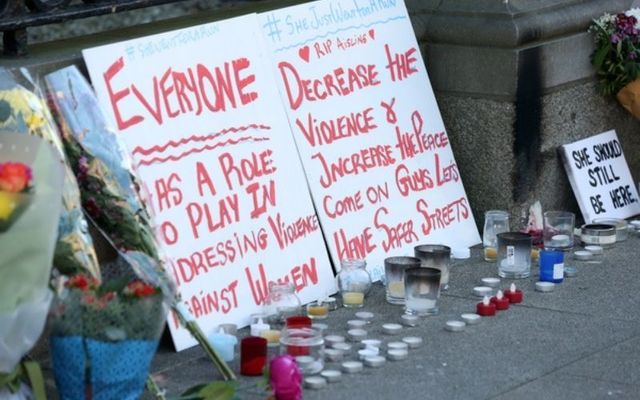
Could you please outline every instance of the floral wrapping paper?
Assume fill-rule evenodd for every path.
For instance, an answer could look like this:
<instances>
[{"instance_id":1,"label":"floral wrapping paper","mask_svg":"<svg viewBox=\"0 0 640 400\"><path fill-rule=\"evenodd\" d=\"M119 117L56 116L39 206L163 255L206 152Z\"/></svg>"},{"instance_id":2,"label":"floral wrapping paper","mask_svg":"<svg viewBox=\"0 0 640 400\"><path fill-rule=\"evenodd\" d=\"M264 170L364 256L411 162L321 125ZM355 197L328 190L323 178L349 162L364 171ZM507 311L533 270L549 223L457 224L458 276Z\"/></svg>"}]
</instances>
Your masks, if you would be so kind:
<instances>
[{"instance_id":1,"label":"floral wrapping paper","mask_svg":"<svg viewBox=\"0 0 640 400\"><path fill-rule=\"evenodd\" d=\"M54 123L43 99L36 94L36 90L29 90L20 84L17 80L28 80L17 72L15 74L6 69L0 69L0 134L7 133L18 133L35 135L43 138L52 143L66 161L62 144ZM63 211L59 219L58 232L58 237L53 264L60 271L64 273L72 273L85 270L95 277L100 275L98 263L92 240L89 234L87 222L82 212L78 187L72 171L67 165L65 169L65 174L63 188Z\"/></svg>"}]
</instances>

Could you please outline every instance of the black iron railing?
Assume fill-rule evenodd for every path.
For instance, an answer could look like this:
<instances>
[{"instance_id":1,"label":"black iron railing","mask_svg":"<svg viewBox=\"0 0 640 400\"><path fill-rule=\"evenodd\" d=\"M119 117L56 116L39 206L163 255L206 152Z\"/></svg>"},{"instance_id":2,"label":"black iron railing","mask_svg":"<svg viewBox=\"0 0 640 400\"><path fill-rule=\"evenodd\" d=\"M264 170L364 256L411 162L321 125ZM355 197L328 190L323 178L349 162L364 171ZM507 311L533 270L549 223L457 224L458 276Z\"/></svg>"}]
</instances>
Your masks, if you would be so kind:
<instances>
[{"instance_id":1,"label":"black iron railing","mask_svg":"<svg viewBox=\"0 0 640 400\"><path fill-rule=\"evenodd\" d=\"M79 2L68 0L0 0L0 30L3 34L3 55L8 56L20 56L26 54L28 41L27 30L30 27L63 22L71 20L114 13L136 9L183 1L185 0L83 0Z\"/></svg>"}]
</instances>

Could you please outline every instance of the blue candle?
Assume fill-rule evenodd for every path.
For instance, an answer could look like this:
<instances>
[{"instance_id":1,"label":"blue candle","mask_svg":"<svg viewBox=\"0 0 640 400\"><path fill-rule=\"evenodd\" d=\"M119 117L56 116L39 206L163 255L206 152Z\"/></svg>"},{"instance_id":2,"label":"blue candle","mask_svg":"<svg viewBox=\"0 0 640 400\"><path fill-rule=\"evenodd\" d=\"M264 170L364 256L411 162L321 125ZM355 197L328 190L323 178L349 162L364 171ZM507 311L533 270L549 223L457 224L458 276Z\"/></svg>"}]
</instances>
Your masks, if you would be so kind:
<instances>
[{"instance_id":1,"label":"blue candle","mask_svg":"<svg viewBox=\"0 0 640 400\"><path fill-rule=\"evenodd\" d=\"M238 341L235 336L223 333L215 333L210 335L208 339L215 350L219 353L223 360L228 362L233 361L234 357L234 348Z\"/></svg>"}]
</instances>

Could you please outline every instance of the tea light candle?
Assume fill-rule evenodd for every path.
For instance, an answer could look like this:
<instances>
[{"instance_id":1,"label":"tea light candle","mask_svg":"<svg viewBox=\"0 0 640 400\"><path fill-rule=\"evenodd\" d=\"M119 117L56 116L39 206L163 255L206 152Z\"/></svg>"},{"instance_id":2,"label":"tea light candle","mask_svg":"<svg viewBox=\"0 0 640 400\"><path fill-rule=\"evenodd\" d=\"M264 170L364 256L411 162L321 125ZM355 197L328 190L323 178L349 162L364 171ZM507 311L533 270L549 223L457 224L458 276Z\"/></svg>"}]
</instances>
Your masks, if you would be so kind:
<instances>
[{"instance_id":1,"label":"tea light candle","mask_svg":"<svg viewBox=\"0 0 640 400\"><path fill-rule=\"evenodd\" d=\"M477 324L480 322L481 318L478 314L472 313L466 313L461 315L461 319L468 325L472 325Z\"/></svg>"},{"instance_id":2,"label":"tea light candle","mask_svg":"<svg viewBox=\"0 0 640 400\"><path fill-rule=\"evenodd\" d=\"M505 297L504 296L502 291L498 289L496 296L491 298L490 302L496 305L496 310L507 310L509 307L509 299Z\"/></svg>"},{"instance_id":3,"label":"tea light candle","mask_svg":"<svg viewBox=\"0 0 640 400\"><path fill-rule=\"evenodd\" d=\"M382 327L384 333L389 335L393 335L397 334L402 330L402 326L400 324L392 323L386 323L388 324L383 324Z\"/></svg>"},{"instance_id":4,"label":"tea light candle","mask_svg":"<svg viewBox=\"0 0 640 400\"><path fill-rule=\"evenodd\" d=\"M423 342L423 338L412 336L408 336L410 337L405 337L401 340L405 343L412 349L417 348L421 346Z\"/></svg>"},{"instance_id":5,"label":"tea light candle","mask_svg":"<svg viewBox=\"0 0 640 400\"><path fill-rule=\"evenodd\" d=\"M461 321L454 320L452 321L447 321L445 327L446 330L453 332L459 332L464 330L466 325L465 323Z\"/></svg>"},{"instance_id":6,"label":"tea light candle","mask_svg":"<svg viewBox=\"0 0 640 400\"><path fill-rule=\"evenodd\" d=\"M385 357L378 355L374 356L370 356L365 358L363 363L369 367L375 368L380 367L385 364L386 360Z\"/></svg>"},{"instance_id":7,"label":"tea light candle","mask_svg":"<svg viewBox=\"0 0 640 400\"><path fill-rule=\"evenodd\" d=\"M324 377L312 376L304 379L304 386L310 389L322 389L326 387L327 385L327 381Z\"/></svg>"},{"instance_id":8,"label":"tea light candle","mask_svg":"<svg viewBox=\"0 0 640 400\"><path fill-rule=\"evenodd\" d=\"M328 361L335 362L342 360L345 353L341 350L333 348L327 348L323 350L324 352L325 357Z\"/></svg>"},{"instance_id":9,"label":"tea light candle","mask_svg":"<svg viewBox=\"0 0 640 400\"><path fill-rule=\"evenodd\" d=\"M371 356L375 356L379 354L379 349L375 348L364 348L366 349L358 350L358 355L360 360L364 360L365 357Z\"/></svg>"},{"instance_id":10,"label":"tea light candle","mask_svg":"<svg viewBox=\"0 0 640 400\"><path fill-rule=\"evenodd\" d=\"M366 321L358 320L348 320L347 323L348 327L353 329L354 328L363 328L367 323Z\"/></svg>"},{"instance_id":11,"label":"tea light candle","mask_svg":"<svg viewBox=\"0 0 640 400\"><path fill-rule=\"evenodd\" d=\"M478 286L473 288L473 294L478 297L482 297L489 296L492 294L493 290L491 287L485 286Z\"/></svg>"},{"instance_id":12,"label":"tea light candle","mask_svg":"<svg viewBox=\"0 0 640 400\"><path fill-rule=\"evenodd\" d=\"M551 237L551 244L549 244L553 247L568 247L571 245L570 236L565 234L559 234Z\"/></svg>"},{"instance_id":13,"label":"tea light candle","mask_svg":"<svg viewBox=\"0 0 640 400\"><path fill-rule=\"evenodd\" d=\"M574 267L569 266L564 268L564 276L568 278L572 278L577 276L577 269Z\"/></svg>"},{"instance_id":14,"label":"tea light candle","mask_svg":"<svg viewBox=\"0 0 640 400\"><path fill-rule=\"evenodd\" d=\"M344 305L352 307L360 307L363 305L364 301L364 293L360 292L344 292L343 294L342 292L343 303Z\"/></svg>"},{"instance_id":15,"label":"tea light candle","mask_svg":"<svg viewBox=\"0 0 640 400\"><path fill-rule=\"evenodd\" d=\"M403 314L400 318L402 323L406 326L413 327L417 326L419 323L419 317L415 315Z\"/></svg>"},{"instance_id":16,"label":"tea light candle","mask_svg":"<svg viewBox=\"0 0 640 400\"><path fill-rule=\"evenodd\" d=\"M398 350L408 350L409 346L407 343L403 342L391 342L387 344L388 351L389 350L395 349Z\"/></svg>"},{"instance_id":17,"label":"tea light candle","mask_svg":"<svg viewBox=\"0 0 640 400\"><path fill-rule=\"evenodd\" d=\"M363 363L359 361L346 361L341 364L342 370L343 372L348 373L354 373L361 372L363 369Z\"/></svg>"},{"instance_id":18,"label":"tea light candle","mask_svg":"<svg viewBox=\"0 0 640 400\"><path fill-rule=\"evenodd\" d=\"M314 328L320 331L323 336L327 331L328 329L328 325L327 324L314 322L312 325L312 328Z\"/></svg>"},{"instance_id":19,"label":"tea light candle","mask_svg":"<svg viewBox=\"0 0 640 400\"><path fill-rule=\"evenodd\" d=\"M352 345L344 342L340 342L342 343L336 343L332 345L332 348L338 350L343 351L341 352L346 353L348 352L352 349Z\"/></svg>"},{"instance_id":20,"label":"tea light candle","mask_svg":"<svg viewBox=\"0 0 640 400\"><path fill-rule=\"evenodd\" d=\"M496 313L496 306L490 302L490 301L489 297L485 296L482 302L478 303L476 307L476 313L481 316L494 316Z\"/></svg>"},{"instance_id":21,"label":"tea light candle","mask_svg":"<svg viewBox=\"0 0 640 400\"><path fill-rule=\"evenodd\" d=\"M347 331L347 335L351 341L357 342L360 341L366 337L367 333L367 331L362 329L351 329Z\"/></svg>"},{"instance_id":22,"label":"tea light candle","mask_svg":"<svg viewBox=\"0 0 640 400\"><path fill-rule=\"evenodd\" d=\"M365 348L370 347L379 348L381 345L381 340L375 339L364 339L366 340L362 340L361 343Z\"/></svg>"},{"instance_id":23,"label":"tea light candle","mask_svg":"<svg viewBox=\"0 0 640 400\"><path fill-rule=\"evenodd\" d=\"M324 339L327 344L328 345L333 347L334 344L338 343L342 343L346 340L344 336L336 335L329 335L324 338Z\"/></svg>"},{"instance_id":24,"label":"tea light candle","mask_svg":"<svg viewBox=\"0 0 640 400\"><path fill-rule=\"evenodd\" d=\"M396 349L390 349L392 350L388 350L387 355L388 358L393 361L397 361L404 360L408 358L408 350Z\"/></svg>"},{"instance_id":25,"label":"tea light candle","mask_svg":"<svg viewBox=\"0 0 640 400\"><path fill-rule=\"evenodd\" d=\"M320 373L321 376L331 383L340 381L342 377L342 373L340 371L336 370L325 370Z\"/></svg>"},{"instance_id":26,"label":"tea light candle","mask_svg":"<svg viewBox=\"0 0 640 400\"><path fill-rule=\"evenodd\" d=\"M262 331L268 330L270 329L270 325L265 323L264 322L262 318L258 318L258 321L250 326L250 332L251 336L255 336L258 337L260 336Z\"/></svg>"},{"instance_id":27,"label":"tea light candle","mask_svg":"<svg viewBox=\"0 0 640 400\"><path fill-rule=\"evenodd\" d=\"M515 284L513 283L512 283L509 289L504 292L504 296L508 298L510 303L514 304L521 303L523 300L523 292L519 289L517 289Z\"/></svg>"},{"instance_id":28,"label":"tea light candle","mask_svg":"<svg viewBox=\"0 0 640 400\"><path fill-rule=\"evenodd\" d=\"M550 292L554 290L555 286L555 284L551 282L544 282L540 281L535 283L535 289L536 291L545 292Z\"/></svg>"},{"instance_id":29,"label":"tea light candle","mask_svg":"<svg viewBox=\"0 0 640 400\"><path fill-rule=\"evenodd\" d=\"M372 321L374 317L374 315L372 312L364 311L360 311L355 313L355 317L368 323Z\"/></svg>"},{"instance_id":30,"label":"tea light candle","mask_svg":"<svg viewBox=\"0 0 640 400\"><path fill-rule=\"evenodd\" d=\"M499 278L491 277L481 278L482 285L486 287L495 288L499 286L501 280ZM485 295L481 296L484 297L484 296Z\"/></svg>"},{"instance_id":31,"label":"tea light candle","mask_svg":"<svg viewBox=\"0 0 640 400\"><path fill-rule=\"evenodd\" d=\"M273 330L269 329L268 330L264 330L260 333L260 337L266 338L269 346L278 345L280 340L281 334L281 332L277 330Z\"/></svg>"}]
</instances>

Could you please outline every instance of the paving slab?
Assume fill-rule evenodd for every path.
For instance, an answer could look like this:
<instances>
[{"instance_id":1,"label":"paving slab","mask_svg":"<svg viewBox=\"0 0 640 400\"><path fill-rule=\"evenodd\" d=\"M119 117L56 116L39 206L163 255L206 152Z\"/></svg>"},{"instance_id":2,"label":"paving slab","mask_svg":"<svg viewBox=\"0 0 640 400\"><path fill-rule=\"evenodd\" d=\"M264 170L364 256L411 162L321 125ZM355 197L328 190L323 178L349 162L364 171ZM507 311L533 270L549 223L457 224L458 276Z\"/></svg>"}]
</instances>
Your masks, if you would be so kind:
<instances>
[{"instance_id":1,"label":"paving slab","mask_svg":"<svg viewBox=\"0 0 640 400\"><path fill-rule=\"evenodd\" d=\"M601 351L563 368L558 372L590 379L597 379L626 384L634 385L640 388L640 368L638 367L640 358L640 337L635 337L618 344L603 351ZM636 398L640 398L640 391L638 389Z\"/></svg>"}]
</instances>

